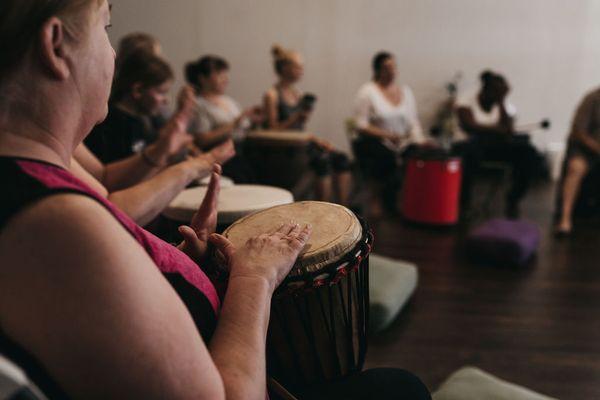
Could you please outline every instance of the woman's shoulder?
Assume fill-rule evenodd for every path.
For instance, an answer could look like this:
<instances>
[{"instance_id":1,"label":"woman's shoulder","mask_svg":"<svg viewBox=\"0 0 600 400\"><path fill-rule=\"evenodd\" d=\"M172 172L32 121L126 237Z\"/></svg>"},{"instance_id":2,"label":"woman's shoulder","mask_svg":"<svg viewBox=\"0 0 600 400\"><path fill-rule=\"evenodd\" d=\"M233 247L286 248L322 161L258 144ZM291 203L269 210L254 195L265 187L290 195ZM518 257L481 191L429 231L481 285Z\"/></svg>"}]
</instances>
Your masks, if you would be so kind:
<instances>
[{"instance_id":1,"label":"woman's shoulder","mask_svg":"<svg viewBox=\"0 0 600 400\"><path fill-rule=\"evenodd\" d=\"M277 100L279 96L279 90L276 85L274 85L267 89L268 90L264 93L264 97L272 101L277 101Z\"/></svg>"},{"instance_id":2,"label":"woman's shoulder","mask_svg":"<svg viewBox=\"0 0 600 400\"><path fill-rule=\"evenodd\" d=\"M374 81L370 80L362 84L359 88L357 93L360 95L363 94L371 94L378 90L377 85Z\"/></svg>"}]
</instances>

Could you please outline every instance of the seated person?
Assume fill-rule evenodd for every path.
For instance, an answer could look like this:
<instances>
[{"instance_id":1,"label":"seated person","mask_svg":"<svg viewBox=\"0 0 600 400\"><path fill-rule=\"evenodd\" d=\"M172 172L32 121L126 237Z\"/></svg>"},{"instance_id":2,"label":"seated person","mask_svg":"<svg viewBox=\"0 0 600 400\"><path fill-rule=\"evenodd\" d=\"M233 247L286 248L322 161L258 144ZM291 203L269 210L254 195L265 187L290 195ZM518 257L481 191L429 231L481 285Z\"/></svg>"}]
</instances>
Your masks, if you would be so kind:
<instances>
[{"instance_id":1,"label":"seated person","mask_svg":"<svg viewBox=\"0 0 600 400\"><path fill-rule=\"evenodd\" d=\"M186 82L194 88L196 97L188 130L194 137L195 144L201 149L209 149L225 140L232 138L236 145L236 156L223 165L223 173L238 183L251 183L255 181L254 175L250 166L243 158L243 140L247 131L252 125L262 123L262 112L261 107L251 107L242 111L237 102L225 94L229 80L229 64L221 57L207 55L194 62L188 63L185 69Z\"/></svg>"},{"instance_id":2,"label":"seated person","mask_svg":"<svg viewBox=\"0 0 600 400\"><path fill-rule=\"evenodd\" d=\"M3 50L0 71L0 174L7 189L0 199L0 351L24 369L49 398L232 399L243 398L266 399L266 341L271 295L290 270L309 237L311 228L286 223L276 232L264 234L237 249L223 236L211 234L215 226L220 169L215 168L207 194L191 225L181 228L186 240L176 247L155 238L68 170L76 149L95 124L105 118L114 68L114 55L106 30L111 21L107 0L47 2L29 2L25 8L22 0L3 0L0 16L0 46ZM430 399L428 391L418 379L406 372L361 373L331 390L341 398L352 399L376 391L381 399L398 398L398 394L413 399ZM228 289L221 299L204 269L208 240L226 256L229 273Z\"/></svg>"},{"instance_id":3,"label":"seated person","mask_svg":"<svg viewBox=\"0 0 600 400\"><path fill-rule=\"evenodd\" d=\"M210 174L213 164L227 161L234 153L233 147L226 143L205 154L190 158L186 161L170 167L173 161L180 161L192 139L186 130L195 100L183 91L175 115L159 130L149 129L150 121L162 105L166 104L166 94L172 75L168 64L158 57L144 53L137 53L125 60L120 77L114 84L113 95L121 100L109 107L109 116L103 123L95 127L86 141L103 159L99 159L82 144L76 150L69 170L115 203L139 224L146 225L162 212L172 199L191 183Z\"/></svg>"},{"instance_id":4,"label":"seated person","mask_svg":"<svg viewBox=\"0 0 600 400\"><path fill-rule=\"evenodd\" d=\"M287 50L275 45L272 50L275 71L278 77L278 82L264 95L264 109L266 116L265 125L266 129L283 131L288 130L304 130L306 123L310 117L314 106L302 101L304 94L295 86L302 79L304 68L302 57L295 51ZM348 157L334 148L329 142L315 136L312 138L311 155L311 167L318 178L316 184L316 196L319 201L330 201L334 187L338 202L343 205L348 205L352 181Z\"/></svg>"},{"instance_id":5,"label":"seated person","mask_svg":"<svg viewBox=\"0 0 600 400\"><path fill-rule=\"evenodd\" d=\"M572 230L572 213L583 179L589 170L597 164L600 159L600 87L586 95L579 106L574 117L568 141L568 148L565 162L566 170L558 188L561 199L560 212L555 232L558 235L568 235Z\"/></svg>"},{"instance_id":6,"label":"seated person","mask_svg":"<svg viewBox=\"0 0 600 400\"><path fill-rule=\"evenodd\" d=\"M460 128L459 139L454 146L455 153L463 158L463 191L461 200L463 211L467 210L470 202L473 177L477 172L482 161L498 161L505 162L512 167L512 185L506 196L506 204L505 213L508 218L515 218L519 216L519 203L528 191L531 179L535 171L536 161L536 150L523 135L516 135L514 128L514 119L516 112L514 106L507 101L507 96L510 90L508 83L502 75L489 71L485 71L480 75L481 87L477 93L460 96L456 104L456 111Z\"/></svg>"},{"instance_id":7,"label":"seated person","mask_svg":"<svg viewBox=\"0 0 600 400\"><path fill-rule=\"evenodd\" d=\"M416 146L424 145L427 141L418 118L416 103L412 90L406 85L400 85L396 82L397 68L394 57L390 53L384 52L378 52L372 60L373 80L366 83L361 87L356 97L356 104L354 116L355 129L360 133L354 148L360 159L367 160L366 171L373 182L379 183L380 188L375 188L372 208L380 208L378 198L383 194L384 204L391 210L395 210L396 206L395 198L398 187L397 180L398 167L403 157L407 156L415 150Z\"/></svg>"},{"instance_id":8,"label":"seated person","mask_svg":"<svg viewBox=\"0 0 600 400\"><path fill-rule=\"evenodd\" d=\"M102 162L107 163L120 160L136 153L141 153L145 155L144 150L147 145L157 140L160 127L164 124L159 112L168 102L168 95L173 79L173 74L169 65L162 58L143 52L137 52L124 60L119 73L114 83L108 117L102 123L95 127L85 142L88 147Z\"/></svg>"}]
</instances>

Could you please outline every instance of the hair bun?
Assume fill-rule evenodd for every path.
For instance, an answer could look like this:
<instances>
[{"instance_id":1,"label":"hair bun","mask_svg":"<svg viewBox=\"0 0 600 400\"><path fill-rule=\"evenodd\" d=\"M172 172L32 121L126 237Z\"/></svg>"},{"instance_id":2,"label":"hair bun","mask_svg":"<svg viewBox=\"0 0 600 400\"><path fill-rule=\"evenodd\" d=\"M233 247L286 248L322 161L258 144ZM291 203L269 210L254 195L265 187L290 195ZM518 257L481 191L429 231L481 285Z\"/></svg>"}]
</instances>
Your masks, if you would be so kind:
<instances>
[{"instance_id":1,"label":"hair bun","mask_svg":"<svg viewBox=\"0 0 600 400\"><path fill-rule=\"evenodd\" d=\"M490 70L485 70L480 74L480 78L481 82L485 84L489 82L497 75L494 73Z\"/></svg>"},{"instance_id":2,"label":"hair bun","mask_svg":"<svg viewBox=\"0 0 600 400\"><path fill-rule=\"evenodd\" d=\"M271 52L272 56L276 59L284 59L286 55L286 51L278 44L274 44L271 49Z\"/></svg>"}]
</instances>

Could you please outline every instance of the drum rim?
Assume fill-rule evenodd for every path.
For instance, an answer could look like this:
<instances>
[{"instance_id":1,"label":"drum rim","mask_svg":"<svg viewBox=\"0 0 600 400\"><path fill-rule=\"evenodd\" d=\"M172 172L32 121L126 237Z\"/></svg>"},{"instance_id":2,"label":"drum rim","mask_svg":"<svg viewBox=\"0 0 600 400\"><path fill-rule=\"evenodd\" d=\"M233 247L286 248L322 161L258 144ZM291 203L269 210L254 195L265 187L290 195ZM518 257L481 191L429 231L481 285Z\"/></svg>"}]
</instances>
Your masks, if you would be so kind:
<instances>
[{"instance_id":1,"label":"drum rim","mask_svg":"<svg viewBox=\"0 0 600 400\"><path fill-rule=\"evenodd\" d=\"M221 193L231 192L237 190L251 188L268 189L281 194L281 197L269 204L254 205L241 210L218 210L218 224L230 224L256 213L275 207L294 203L293 194L288 190L276 186L253 184L236 184L231 186L221 188ZM193 191L204 191L208 190L208 186L197 186L186 189L173 199L167 207L160 213L165 217L172 220L182 222L189 222L199 207L191 208L173 204L182 193ZM284 199L284 193L286 198Z\"/></svg>"},{"instance_id":2,"label":"drum rim","mask_svg":"<svg viewBox=\"0 0 600 400\"><path fill-rule=\"evenodd\" d=\"M352 249L364 239L364 233L363 226L358 216L349 209L338 204L319 201L301 201L287 204L276 205L245 216L239 219L229 226L223 233L224 237L228 237L228 233L237 226L252 218L255 218L258 214L267 212L280 207L288 207L297 204L316 203L314 204L326 205L343 211L357 222L353 229L345 234L354 236L349 244L338 243L329 250L336 254L333 256L329 256L325 253L316 253L309 258L303 260L299 258L290 272L288 276L301 276L307 273L318 273L331 263L336 263L348 253Z\"/></svg>"},{"instance_id":3,"label":"drum rim","mask_svg":"<svg viewBox=\"0 0 600 400\"><path fill-rule=\"evenodd\" d=\"M276 290L274 296L308 290L327 285L335 284L341 278L356 268L360 268L364 259L369 257L373 247L374 240L374 236L373 232L364 218L356 216L360 223L363 230L363 233L360 240L352 247L352 251L345 253L336 261L332 261L316 271L307 271L301 274L292 275L292 273L286 277ZM288 284L296 284L303 283L303 285L295 285L292 287Z\"/></svg>"}]
</instances>

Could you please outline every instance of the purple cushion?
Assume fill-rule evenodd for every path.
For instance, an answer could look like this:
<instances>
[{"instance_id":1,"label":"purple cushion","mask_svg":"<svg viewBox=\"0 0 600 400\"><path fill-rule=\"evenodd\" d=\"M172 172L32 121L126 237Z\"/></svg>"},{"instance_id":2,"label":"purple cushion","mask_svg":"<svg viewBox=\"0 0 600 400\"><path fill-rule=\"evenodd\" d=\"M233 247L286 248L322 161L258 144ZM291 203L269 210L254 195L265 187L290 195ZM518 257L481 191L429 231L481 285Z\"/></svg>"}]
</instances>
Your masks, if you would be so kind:
<instances>
[{"instance_id":1,"label":"purple cushion","mask_svg":"<svg viewBox=\"0 0 600 400\"><path fill-rule=\"evenodd\" d=\"M479 260L494 263L498 263L522 265L526 263L534 254L537 250L540 240L540 230L535 224L524 221L518 221L502 219L493 219L483 224L472 231L468 237L467 248L471 256Z\"/></svg>"}]
</instances>

